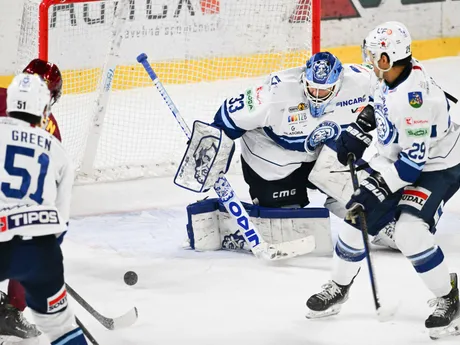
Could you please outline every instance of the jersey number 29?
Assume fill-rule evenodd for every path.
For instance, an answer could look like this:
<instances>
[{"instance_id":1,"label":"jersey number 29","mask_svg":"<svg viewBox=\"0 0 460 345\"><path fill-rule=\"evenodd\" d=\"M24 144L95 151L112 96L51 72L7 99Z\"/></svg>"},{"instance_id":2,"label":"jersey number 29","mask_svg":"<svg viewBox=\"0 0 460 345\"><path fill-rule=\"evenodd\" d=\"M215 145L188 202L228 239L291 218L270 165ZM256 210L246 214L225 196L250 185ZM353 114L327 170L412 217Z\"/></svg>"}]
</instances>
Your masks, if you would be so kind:
<instances>
[{"instance_id":1,"label":"jersey number 29","mask_svg":"<svg viewBox=\"0 0 460 345\"><path fill-rule=\"evenodd\" d=\"M9 175L19 177L22 179L19 189L12 188L10 183L4 181L1 185L1 190L7 198L23 199L27 195L31 182L31 176L27 169L15 166L15 160L17 156L22 156L34 158L35 154L35 149L12 145L7 145L6 150L4 168ZM37 187L36 191L30 194L28 197L39 204L43 203L43 197L44 184L49 165L49 156L45 153L41 153L37 160L40 165L40 171L37 180Z\"/></svg>"}]
</instances>

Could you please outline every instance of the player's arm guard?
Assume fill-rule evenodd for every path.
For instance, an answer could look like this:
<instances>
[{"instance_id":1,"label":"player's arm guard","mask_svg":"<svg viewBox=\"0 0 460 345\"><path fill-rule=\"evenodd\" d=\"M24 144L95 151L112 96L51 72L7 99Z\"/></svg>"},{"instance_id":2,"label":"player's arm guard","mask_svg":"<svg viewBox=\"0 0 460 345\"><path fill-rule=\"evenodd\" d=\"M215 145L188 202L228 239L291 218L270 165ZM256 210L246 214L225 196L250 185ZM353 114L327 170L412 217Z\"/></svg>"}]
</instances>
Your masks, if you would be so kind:
<instances>
[{"instance_id":1,"label":"player's arm guard","mask_svg":"<svg viewBox=\"0 0 460 345\"><path fill-rule=\"evenodd\" d=\"M347 168L342 165L337 159L337 155L335 151L335 142L331 141L326 143L323 147L308 178L314 185L324 193L338 201L342 205L346 205L354 191L351 180L351 175ZM357 171L359 181L361 181L368 177L371 169ZM363 159L358 160L358 165L367 164Z\"/></svg>"},{"instance_id":2,"label":"player's arm guard","mask_svg":"<svg viewBox=\"0 0 460 345\"><path fill-rule=\"evenodd\" d=\"M266 242L276 244L297 240L311 236L315 237L316 247L313 253L322 255L332 253L332 244L330 230L329 210L322 208L302 208L296 209L266 208L251 204L243 203L254 224ZM187 206L188 219L187 230L190 247L198 251L229 250L237 250L250 251L250 249L223 206L217 199L207 199ZM298 252L305 253L300 246Z\"/></svg>"},{"instance_id":3,"label":"player's arm guard","mask_svg":"<svg viewBox=\"0 0 460 345\"><path fill-rule=\"evenodd\" d=\"M201 121L194 121L192 134L188 146L177 172L174 181L175 184L186 189L197 192L206 192L212 187L218 178L219 174L227 172L234 152L234 141L227 136L222 129L217 128Z\"/></svg>"}]
</instances>

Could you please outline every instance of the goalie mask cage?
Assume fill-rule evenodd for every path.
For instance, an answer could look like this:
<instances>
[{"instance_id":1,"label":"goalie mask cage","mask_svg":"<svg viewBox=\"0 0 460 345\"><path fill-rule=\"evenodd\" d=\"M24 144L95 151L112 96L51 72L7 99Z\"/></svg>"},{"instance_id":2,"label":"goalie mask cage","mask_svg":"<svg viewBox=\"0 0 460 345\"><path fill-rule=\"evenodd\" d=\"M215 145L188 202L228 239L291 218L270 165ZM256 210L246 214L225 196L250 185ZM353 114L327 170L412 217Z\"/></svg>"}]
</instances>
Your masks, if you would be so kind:
<instances>
[{"instance_id":1,"label":"goalie mask cage","mask_svg":"<svg viewBox=\"0 0 460 345\"><path fill-rule=\"evenodd\" d=\"M190 126L195 118L210 122L224 99L260 81L271 72L301 65L315 52L319 51L320 35L320 0L43 0L25 0L22 18L18 56L18 69L22 70L30 60L37 57L57 64L63 75L63 96L52 108L61 129L64 146L75 163L79 181L108 181L167 175L174 173L185 149L186 139L141 65L136 62L137 55L145 52L158 75Z\"/></svg>"}]
</instances>

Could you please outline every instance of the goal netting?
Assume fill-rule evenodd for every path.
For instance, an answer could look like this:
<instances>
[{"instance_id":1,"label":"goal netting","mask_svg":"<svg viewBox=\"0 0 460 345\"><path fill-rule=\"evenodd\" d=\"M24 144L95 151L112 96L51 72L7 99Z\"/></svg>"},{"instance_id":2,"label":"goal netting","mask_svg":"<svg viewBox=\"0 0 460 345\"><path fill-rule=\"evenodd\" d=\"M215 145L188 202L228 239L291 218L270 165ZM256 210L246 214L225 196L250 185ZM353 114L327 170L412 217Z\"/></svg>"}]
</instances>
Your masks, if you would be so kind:
<instances>
[{"instance_id":1,"label":"goal netting","mask_svg":"<svg viewBox=\"0 0 460 345\"><path fill-rule=\"evenodd\" d=\"M152 65L189 125L196 119L211 121L217 109L225 98L254 83L270 72L300 65L319 47L319 0L119 0L127 3L109 0L26 0L23 11L18 58L18 70L22 69L31 59L38 57L57 64L63 73L63 95L53 110L61 129L64 145L74 161L81 180L114 180L166 175L174 173L185 149L186 139L144 70L136 61L137 54L146 53ZM113 44L116 35L122 36L120 44Z\"/></svg>"}]
</instances>

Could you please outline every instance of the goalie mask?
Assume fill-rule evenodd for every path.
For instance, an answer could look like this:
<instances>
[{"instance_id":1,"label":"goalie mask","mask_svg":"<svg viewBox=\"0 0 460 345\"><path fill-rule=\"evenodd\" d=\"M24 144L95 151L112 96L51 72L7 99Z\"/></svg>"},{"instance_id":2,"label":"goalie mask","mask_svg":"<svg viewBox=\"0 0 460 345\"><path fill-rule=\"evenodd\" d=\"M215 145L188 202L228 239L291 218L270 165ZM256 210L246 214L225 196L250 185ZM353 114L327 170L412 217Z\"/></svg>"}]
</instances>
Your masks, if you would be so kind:
<instances>
[{"instance_id":1,"label":"goalie mask","mask_svg":"<svg viewBox=\"0 0 460 345\"><path fill-rule=\"evenodd\" d=\"M337 94L341 86L343 79L343 68L341 63L338 58L328 52L321 52L314 55L307 61L305 71L301 77L301 81L304 87L304 92L307 98L310 111L310 113L313 117L317 118L323 115L326 108Z\"/></svg>"}]
</instances>

